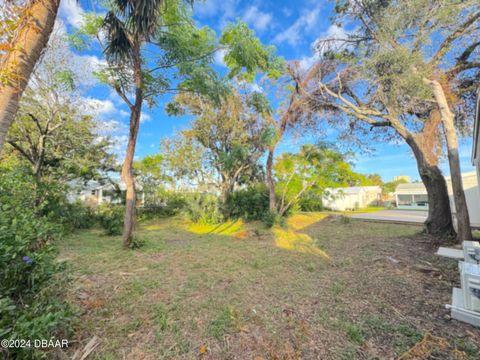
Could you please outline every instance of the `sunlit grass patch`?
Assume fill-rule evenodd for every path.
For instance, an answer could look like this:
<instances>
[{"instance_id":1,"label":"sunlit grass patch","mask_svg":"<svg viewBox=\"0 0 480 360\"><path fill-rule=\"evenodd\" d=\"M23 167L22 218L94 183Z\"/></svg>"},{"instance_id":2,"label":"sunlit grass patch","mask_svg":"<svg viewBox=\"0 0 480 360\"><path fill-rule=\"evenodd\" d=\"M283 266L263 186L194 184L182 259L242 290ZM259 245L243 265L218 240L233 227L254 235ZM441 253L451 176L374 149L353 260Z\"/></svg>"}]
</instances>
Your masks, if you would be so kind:
<instances>
[{"instance_id":1,"label":"sunlit grass patch","mask_svg":"<svg viewBox=\"0 0 480 360\"><path fill-rule=\"evenodd\" d=\"M198 234L213 234L230 236L234 236L236 233L244 230L244 223L240 219L236 221L229 221L224 223L218 224L211 224L191 223L187 225L187 230L193 233Z\"/></svg>"},{"instance_id":2,"label":"sunlit grass patch","mask_svg":"<svg viewBox=\"0 0 480 360\"><path fill-rule=\"evenodd\" d=\"M301 213L293 215L287 219L287 225L295 230L300 230L305 228L325 218L329 214L317 212L313 212L311 213Z\"/></svg>"},{"instance_id":3,"label":"sunlit grass patch","mask_svg":"<svg viewBox=\"0 0 480 360\"><path fill-rule=\"evenodd\" d=\"M330 259L329 255L324 251L315 246L313 239L307 234L299 233L294 230L288 229L284 229L280 227L276 227L272 229L272 231L275 237L275 243L278 247L286 250L290 250L297 251L303 253L321 256L327 259Z\"/></svg>"}]
</instances>

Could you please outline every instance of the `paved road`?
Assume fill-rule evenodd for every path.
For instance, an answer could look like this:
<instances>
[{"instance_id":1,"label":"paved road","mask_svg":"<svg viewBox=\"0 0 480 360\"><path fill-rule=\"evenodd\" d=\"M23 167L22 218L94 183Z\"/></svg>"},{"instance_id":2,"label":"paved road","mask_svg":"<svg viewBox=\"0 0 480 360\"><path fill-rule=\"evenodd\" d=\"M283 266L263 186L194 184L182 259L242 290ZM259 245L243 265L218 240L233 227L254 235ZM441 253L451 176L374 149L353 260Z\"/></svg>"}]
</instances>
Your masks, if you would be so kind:
<instances>
[{"instance_id":1,"label":"paved road","mask_svg":"<svg viewBox=\"0 0 480 360\"><path fill-rule=\"evenodd\" d=\"M422 223L426 220L428 213L427 211L420 211L398 210L381 210L376 212L353 214L349 216L356 219L385 221L394 222L419 223Z\"/></svg>"}]
</instances>

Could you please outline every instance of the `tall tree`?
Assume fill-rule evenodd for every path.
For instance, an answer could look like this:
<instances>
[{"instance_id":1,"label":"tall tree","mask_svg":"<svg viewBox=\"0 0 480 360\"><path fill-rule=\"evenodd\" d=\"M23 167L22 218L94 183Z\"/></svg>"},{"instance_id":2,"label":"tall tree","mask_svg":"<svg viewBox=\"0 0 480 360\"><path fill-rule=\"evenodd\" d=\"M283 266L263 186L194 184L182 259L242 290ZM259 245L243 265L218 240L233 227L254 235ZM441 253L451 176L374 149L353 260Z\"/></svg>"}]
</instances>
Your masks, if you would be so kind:
<instances>
[{"instance_id":1,"label":"tall tree","mask_svg":"<svg viewBox=\"0 0 480 360\"><path fill-rule=\"evenodd\" d=\"M409 145L416 158L419 172L429 195L429 215L426 222L427 230L432 233L453 233L449 201L446 183L437 164L441 146L439 128L442 123L450 139L447 143L450 153L452 175L459 170L454 148L456 140L452 138L452 121L449 126L438 107L438 100L431 91L432 79L446 81L445 74L451 75L446 82L449 93L456 94L457 99L469 99L472 82L480 64L475 59L475 50L480 45L474 35L478 33L479 5L474 1L435 1L421 0L404 2L390 1L342 1L337 1L336 9L339 25L348 26L353 23L359 26L342 38L323 39L317 43L320 60L304 77L311 77L310 90L304 93L311 104L328 112L339 111L373 128L390 128ZM459 238L469 238L468 211L461 199L463 191L459 187L462 181L456 181L455 197L458 205L457 215L462 218L459 222ZM457 125L461 124L468 114L469 107L456 102ZM459 51L459 43L468 44ZM431 43L440 45L432 49ZM353 123L352 127L359 126L359 122Z\"/></svg>"},{"instance_id":2,"label":"tall tree","mask_svg":"<svg viewBox=\"0 0 480 360\"><path fill-rule=\"evenodd\" d=\"M111 144L108 138L100 137L97 132L97 122L90 114L96 109L90 109L87 103L81 100L76 87L77 80L75 75L69 68L62 37L56 37L51 39L44 55L32 74L29 84L20 102L20 106L14 121L7 135L7 142L10 146L4 147L4 152L16 153L29 162L35 179L40 182L43 176L53 177L57 180L66 180L79 177L87 178L96 176L98 171L111 169L115 166L113 156L108 154L108 149Z\"/></svg>"},{"instance_id":3,"label":"tall tree","mask_svg":"<svg viewBox=\"0 0 480 360\"><path fill-rule=\"evenodd\" d=\"M234 191L235 187L241 182L242 178L255 176L258 171L258 161L264 152L266 135L266 125L249 104L247 99L236 91L232 89L229 95L225 96L218 105L202 96L193 96L189 94L182 94L176 97L176 104L189 113L195 116L191 130L184 131L183 135L192 139L200 144L204 149L203 153L206 157L209 165L214 169L219 178L219 184L222 201L225 201L228 195Z\"/></svg>"},{"instance_id":4,"label":"tall tree","mask_svg":"<svg viewBox=\"0 0 480 360\"><path fill-rule=\"evenodd\" d=\"M197 141L192 137L182 131L173 135L173 136L162 139L160 146L160 150L163 160L164 169L169 186L176 190L185 191L190 191L194 189L204 189L215 183L215 175L212 170L207 159L206 149Z\"/></svg>"},{"instance_id":5,"label":"tall tree","mask_svg":"<svg viewBox=\"0 0 480 360\"><path fill-rule=\"evenodd\" d=\"M218 102L227 89L210 66L214 53L218 48L213 31L207 28L196 28L190 13L182 0L144 0L135 2L120 0L115 0L111 9L100 23L96 17L90 17L79 35L95 34L102 45L98 24L106 34L104 48L108 66L100 75L104 82L112 86L130 109L130 124L127 148L121 174L126 186L126 205L122 239L125 247L130 247L134 230L136 198L132 167L143 102L154 105L157 96L173 92L186 92L203 94ZM241 76L248 80L254 78L257 68L270 66L273 49L264 47L243 22L227 27L219 43L226 47L225 61L231 68L231 76Z\"/></svg>"},{"instance_id":6,"label":"tall tree","mask_svg":"<svg viewBox=\"0 0 480 360\"><path fill-rule=\"evenodd\" d=\"M4 6L15 6L20 15L13 22L4 20L0 35L2 42L0 46L0 143L0 151L3 147L7 133L13 121L18 108L20 99L28 83L30 76L46 45L53 28L59 5L60 0L29 0L23 6L15 5L13 1L7 1Z\"/></svg>"},{"instance_id":7,"label":"tall tree","mask_svg":"<svg viewBox=\"0 0 480 360\"><path fill-rule=\"evenodd\" d=\"M308 124L312 114L309 109L303 106L304 102L299 98L298 94L293 84L290 65L283 68L285 74L277 79L270 77L267 79L276 89L278 98L287 100L274 101L270 101L264 93L258 92L253 92L250 96L250 102L255 109L265 120L269 127L269 134L267 144L268 153L266 163L266 183L269 190L269 207L272 212L277 212L277 199L274 176L274 164L275 150L288 130L296 126L301 128L300 123L304 128Z\"/></svg>"},{"instance_id":8,"label":"tall tree","mask_svg":"<svg viewBox=\"0 0 480 360\"><path fill-rule=\"evenodd\" d=\"M333 147L323 143L315 145L308 144L302 146L299 152L295 154L287 153L283 153L276 161L274 166L277 183L277 188L279 194L278 214L282 216L308 192L321 195L327 187L337 187L350 184L358 179L358 174L353 171L345 155L339 152Z\"/></svg>"}]
</instances>

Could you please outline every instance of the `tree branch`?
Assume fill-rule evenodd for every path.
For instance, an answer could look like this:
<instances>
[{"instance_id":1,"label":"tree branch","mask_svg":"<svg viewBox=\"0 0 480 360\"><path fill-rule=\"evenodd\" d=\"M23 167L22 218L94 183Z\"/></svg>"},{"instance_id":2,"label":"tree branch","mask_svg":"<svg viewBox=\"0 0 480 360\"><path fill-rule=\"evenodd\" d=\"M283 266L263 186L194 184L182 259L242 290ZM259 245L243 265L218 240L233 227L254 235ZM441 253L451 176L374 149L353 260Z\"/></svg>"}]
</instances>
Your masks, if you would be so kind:
<instances>
[{"instance_id":1,"label":"tree branch","mask_svg":"<svg viewBox=\"0 0 480 360\"><path fill-rule=\"evenodd\" d=\"M477 21L480 17L480 11L474 14L463 23L458 26L454 32L447 36L439 48L430 61L430 65L437 65L446 53L448 52L451 45L455 40L467 32L468 28Z\"/></svg>"}]
</instances>

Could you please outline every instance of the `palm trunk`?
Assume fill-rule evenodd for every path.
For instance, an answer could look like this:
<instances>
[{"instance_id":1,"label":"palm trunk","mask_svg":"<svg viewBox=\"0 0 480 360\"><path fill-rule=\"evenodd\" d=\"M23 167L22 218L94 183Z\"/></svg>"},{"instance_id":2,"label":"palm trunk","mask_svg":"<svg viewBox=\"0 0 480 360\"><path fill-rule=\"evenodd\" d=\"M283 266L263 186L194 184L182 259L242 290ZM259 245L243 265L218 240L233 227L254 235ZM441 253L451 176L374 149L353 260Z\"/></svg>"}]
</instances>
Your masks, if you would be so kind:
<instances>
[{"instance_id":1,"label":"palm trunk","mask_svg":"<svg viewBox=\"0 0 480 360\"><path fill-rule=\"evenodd\" d=\"M128 142L125 159L122 168L121 176L126 186L125 214L124 219L124 224L122 238L124 247L129 248L132 242L135 224L136 206L136 193L135 182L133 172L133 163L137 137L139 130L141 112L143 100L142 78L140 53L139 52L139 46L134 50L135 54L133 61L134 63L134 73L136 89L135 90L135 102L131 108L129 134Z\"/></svg>"},{"instance_id":2,"label":"palm trunk","mask_svg":"<svg viewBox=\"0 0 480 360\"><path fill-rule=\"evenodd\" d=\"M273 178L273 168L274 152L274 148L270 148L269 151L266 166L266 175L267 185L269 192L269 207L270 211L275 212L276 210L276 201L275 186Z\"/></svg>"},{"instance_id":3,"label":"palm trunk","mask_svg":"<svg viewBox=\"0 0 480 360\"><path fill-rule=\"evenodd\" d=\"M135 223L136 199L136 191L133 173L133 162L137 136L139 129L141 106L141 101L138 106L136 105L134 109L132 110L130 118L130 125L129 136L125 159L122 168L121 176L126 186L125 214L124 219L124 224L122 238L124 247L130 247L132 240Z\"/></svg>"},{"instance_id":4,"label":"palm trunk","mask_svg":"<svg viewBox=\"0 0 480 360\"><path fill-rule=\"evenodd\" d=\"M0 151L3 148L6 136L10 126L13 121L19 105L19 101L28 83L31 74L35 65L39 59L42 51L47 44L54 25L55 20L58 10L60 0L32 0L23 13L25 25L21 25L17 30L11 41L11 48L1 60L0 69L0 76L3 82L6 77L6 84L0 85Z\"/></svg>"},{"instance_id":5,"label":"palm trunk","mask_svg":"<svg viewBox=\"0 0 480 360\"><path fill-rule=\"evenodd\" d=\"M409 135L405 139L407 143L411 148L416 160L419 173L427 191L429 208L427 220L425 222L427 233L435 235L445 235L449 236L455 234L452 222L451 211L446 182L438 166L430 164L427 160L421 148L413 136Z\"/></svg>"},{"instance_id":6,"label":"palm trunk","mask_svg":"<svg viewBox=\"0 0 480 360\"><path fill-rule=\"evenodd\" d=\"M467 204L463 187L458 149L458 142L454 124L454 115L450 109L445 94L441 85L438 81L431 81L424 78L424 82L431 87L439 108L445 137L447 146L453 196L455 206L457 222L457 241L472 240L472 234Z\"/></svg>"}]
</instances>

